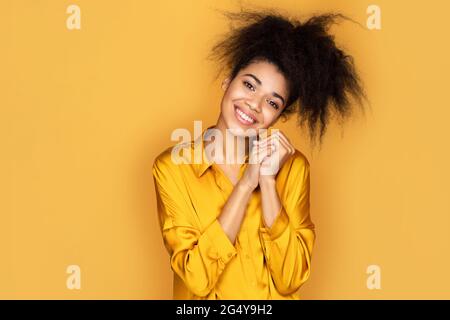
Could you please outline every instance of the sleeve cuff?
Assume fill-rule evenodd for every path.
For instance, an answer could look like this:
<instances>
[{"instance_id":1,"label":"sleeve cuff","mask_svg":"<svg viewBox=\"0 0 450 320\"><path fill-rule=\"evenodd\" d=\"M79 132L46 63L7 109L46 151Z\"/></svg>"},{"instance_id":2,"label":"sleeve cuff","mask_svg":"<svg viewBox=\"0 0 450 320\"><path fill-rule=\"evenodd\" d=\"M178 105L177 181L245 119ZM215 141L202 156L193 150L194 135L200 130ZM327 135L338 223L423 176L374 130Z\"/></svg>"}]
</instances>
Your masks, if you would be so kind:
<instances>
[{"instance_id":1,"label":"sleeve cuff","mask_svg":"<svg viewBox=\"0 0 450 320\"><path fill-rule=\"evenodd\" d=\"M289 224L289 217L286 212L283 206L281 206L281 208L274 222L270 228L265 225L264 219L262 216L262 225L260 229L260 231L265 241L266 240L274 240L281 236L284 231L285 231Z\"/></svg>"},{"instance_id":2,"label":"sleeve cuff","mask_svg":"<svg viewBox=\"0 0 450 320\"><path fill-rule=\"evenodd\" d=\"M237 254L237 250L228 237L217 219L215 219L211 225L207 228L205 232L213 245L218 258L225 264L229 262L233 257L233 256Z\"/></svg>"}]
</instances>

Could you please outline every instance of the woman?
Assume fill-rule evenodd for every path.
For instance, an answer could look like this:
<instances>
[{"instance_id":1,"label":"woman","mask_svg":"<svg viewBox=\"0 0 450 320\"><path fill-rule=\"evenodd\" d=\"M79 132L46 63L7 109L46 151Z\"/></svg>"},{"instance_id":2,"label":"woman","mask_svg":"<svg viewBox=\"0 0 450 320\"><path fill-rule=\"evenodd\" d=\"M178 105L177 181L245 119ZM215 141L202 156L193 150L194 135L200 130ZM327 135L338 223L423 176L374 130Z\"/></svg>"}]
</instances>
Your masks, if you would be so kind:
<instances>
[{"instance_id":1,"label":"woman","mask_svg":"<svg viewBox=\"0 0 450 320\"><path fill-rule=\"evenodd\" d=\"M222 85L224 93L221 103L221 111L216 124L204 130L200 137L183 146L189 155L196 153L195 148L200 147L203 160L199 163L173 161L173 148L168 148L157 157L153 166L158 211L164 243L170 255L171 268L174 272L174 299L298 299L297 290L310 276L312 251L315 238L314 226L310 217L310 166L305 156L293 146L287 136L280 131L267 136L260 133L276 124L280 117L285 118L296 110L301 124L308 123L311 141L319 134L320 141L325 131L329 114L334 111L336 115L345 116L350 110L349 98L354 97L360 103L365 96L351 58L336 46L332 36L327 33L328 26L343 16L331 14L315 16L303 23L288 19L279 14L259 12L226 13L229 18L245 23L241 27L233 29L230 34L213 48L211 55L230 69ZM236 149L226 138L220 148L211 153L205 152L211 142L212 131L225 138L230 131L239 142ZM241 153L245 153L245 163L236 160Z\"/></svg>"}]
</instances>

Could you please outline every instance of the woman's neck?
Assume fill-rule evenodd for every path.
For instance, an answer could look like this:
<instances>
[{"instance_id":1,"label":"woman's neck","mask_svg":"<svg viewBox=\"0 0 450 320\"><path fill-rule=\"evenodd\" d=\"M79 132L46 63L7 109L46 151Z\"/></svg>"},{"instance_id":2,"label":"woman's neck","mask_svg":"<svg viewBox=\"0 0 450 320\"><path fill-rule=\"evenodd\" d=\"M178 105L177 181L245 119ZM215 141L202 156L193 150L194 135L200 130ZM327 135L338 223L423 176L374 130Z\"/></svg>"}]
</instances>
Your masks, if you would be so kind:
<instances>
[{"instance_id":1,"label":"woman's neck","mask_svg":"<svg viewBox=\"0 0 450 320\"><path fill-rule=\"evenodd\" d=\"M221 120L220 118L214 127L213 125L212 129L216 129L220 131L223 142L222 154L222 158L225 164L230 165L235 165L239 166L244 159L239 159L239 154L243 155L244 157L248 155L249 147L249 137L243 136L233 135L230 130L227 134L227 128ZM211 142L209 141L205 141L205 145Z\"/></svg>"}]
</instances>

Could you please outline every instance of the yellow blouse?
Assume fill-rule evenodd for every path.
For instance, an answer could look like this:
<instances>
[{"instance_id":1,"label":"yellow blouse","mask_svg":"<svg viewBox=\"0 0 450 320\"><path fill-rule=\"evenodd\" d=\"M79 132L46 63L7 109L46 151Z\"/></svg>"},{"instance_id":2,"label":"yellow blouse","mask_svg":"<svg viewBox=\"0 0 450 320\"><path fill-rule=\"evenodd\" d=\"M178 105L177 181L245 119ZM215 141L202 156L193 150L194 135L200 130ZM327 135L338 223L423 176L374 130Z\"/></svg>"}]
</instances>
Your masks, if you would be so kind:
<instances>
[{"instance_id":1,"label":"yellow blouse","mask_svg":"<svg viewBox=\"0 0 450 320\"><path fill-rule=\"evenodd\" d=\"M217 165L208 161L202 139L205 129L200 137L186 144L186 150L191 153L192 163L175 164L171 158L172 147L165 150L155 160L152 168L156 193L158 215L165 247L169 251L171 268L174 272L173 299L299 299L298 289L308 279L311 268L311 257L315 236L314 225L310 218L309 194L310 187L309 162L299 150L285 162L276 177L276 186L282 205L281 209L271 228L266 227L262 213L261 194L259 188L255 189L248 204L244 219L234 246L228 238L217 219L225 203L233 189L233 184ZM200 146L204 160L199 164L193 163L195 145ZM239 177L241 177L247 165L248 156L245 163L241 165Z\"/></svg>"}]
</instances>

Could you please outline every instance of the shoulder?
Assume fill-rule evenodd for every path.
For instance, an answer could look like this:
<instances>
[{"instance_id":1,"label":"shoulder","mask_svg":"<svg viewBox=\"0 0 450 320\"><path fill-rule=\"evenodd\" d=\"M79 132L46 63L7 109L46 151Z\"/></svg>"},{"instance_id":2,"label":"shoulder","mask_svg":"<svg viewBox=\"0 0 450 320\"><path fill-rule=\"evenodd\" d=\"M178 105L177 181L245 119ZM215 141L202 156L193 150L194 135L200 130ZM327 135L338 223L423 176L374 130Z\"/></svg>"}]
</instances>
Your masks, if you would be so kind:
<instances>
[{"instance_id":1,"label":"shoulder","mask_svg":"<svg viewBox=\"0 0 450 320\"><path fill-rule=\"evenodd\" d=\"M165 163L169 160L170 160L171 148L172 150L173 146L166 148L155 157L153 163L153 167L158 166Z\"/></svg>"},{"instance_id":2,"label":"shoulder","mask_svg":"<svg viewBox=\"0 0 450 320\"><path fill-rule=\"evenodd\" d=\"M310 171L310 166L309 162L307 158L303 152L297 149L296 148L294 153L289 159L286 164L287 175L291 181L305 180L309 177Z\"/></svg>"},{"instance_id":3,"label":"shoulder","mask_svg":"<svg viewBox=\"0 0 450 320\"><path fill-rule=\"evenodd\" d=\"M191 153L192 149L192 145L193 141L186 142L170 146L165 149L155 157L152 167L153 168L153 172L157 171L166 170L170 170L179 164L188 163L189 157L190 152Z\"/></svg>"},{"instance_id":4,"label":"shoulder","mask_svg":"<svg viewBox=\"0 0 450 320\"><path fill-rule=\"evenodd\" d=\"M297 149L295 149L295 151L293 155L291 157L291 168L296 169L309 170L310 165L308 160L304 153Z\"/></svg>"}]
</instances>

